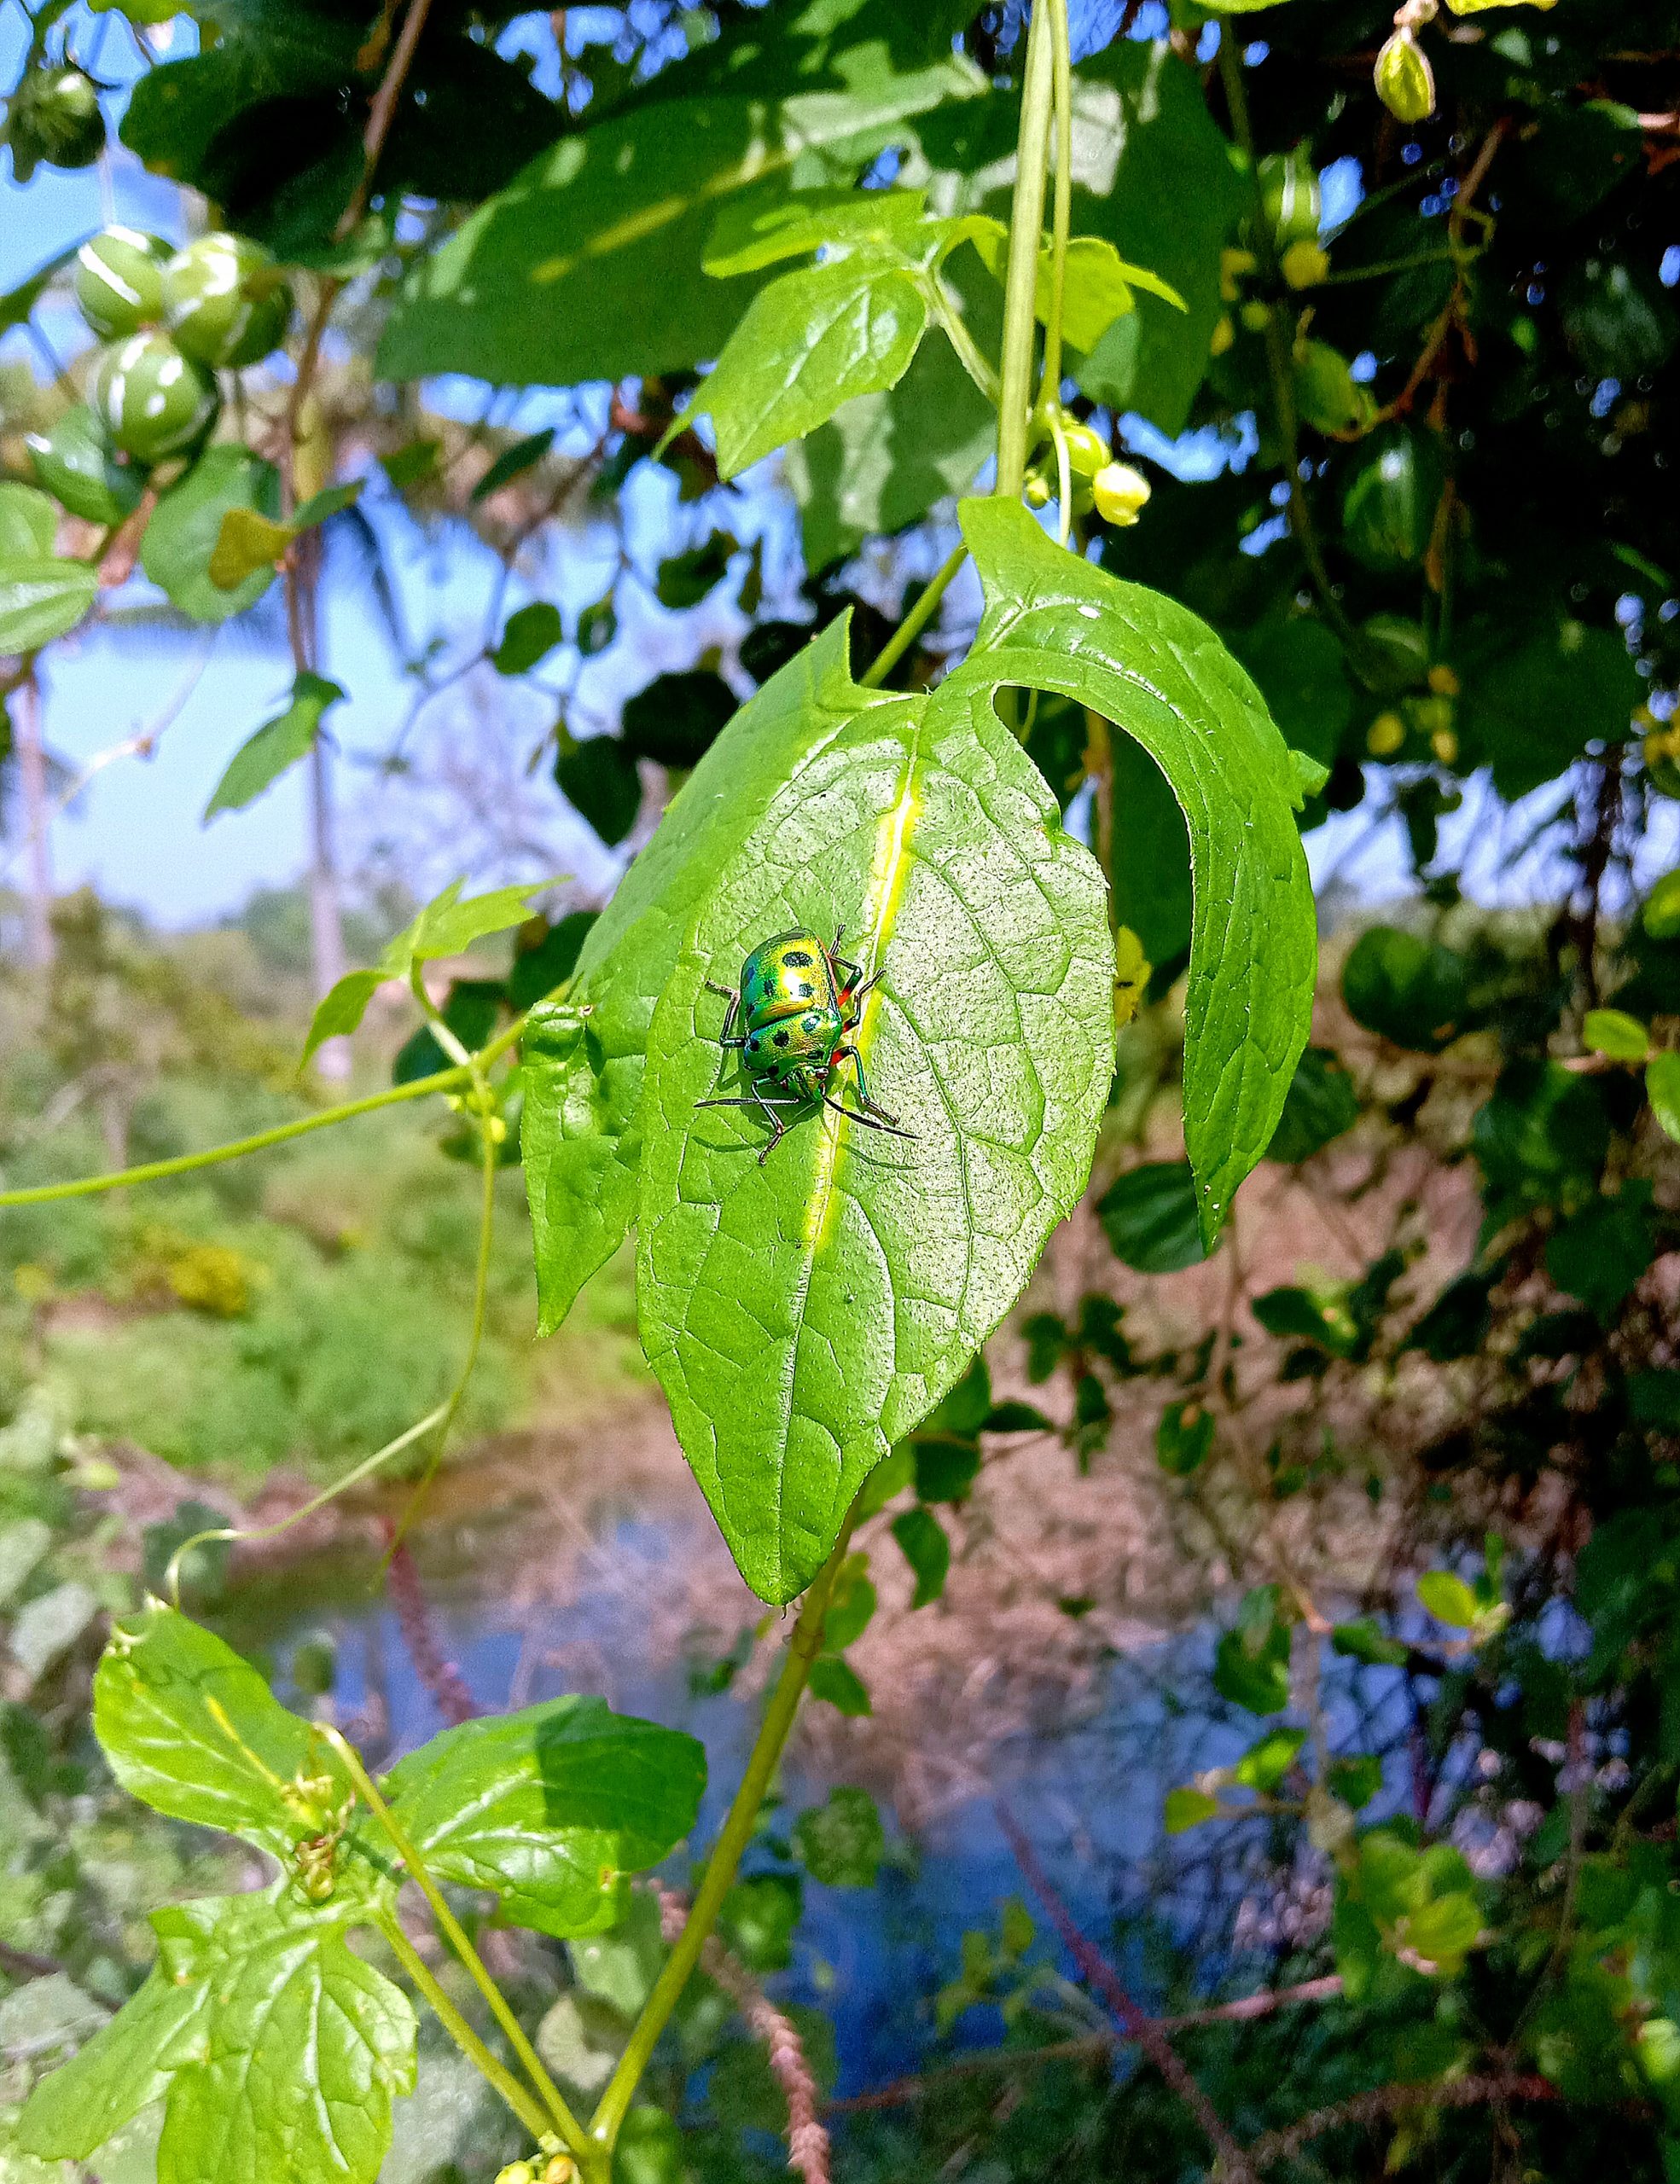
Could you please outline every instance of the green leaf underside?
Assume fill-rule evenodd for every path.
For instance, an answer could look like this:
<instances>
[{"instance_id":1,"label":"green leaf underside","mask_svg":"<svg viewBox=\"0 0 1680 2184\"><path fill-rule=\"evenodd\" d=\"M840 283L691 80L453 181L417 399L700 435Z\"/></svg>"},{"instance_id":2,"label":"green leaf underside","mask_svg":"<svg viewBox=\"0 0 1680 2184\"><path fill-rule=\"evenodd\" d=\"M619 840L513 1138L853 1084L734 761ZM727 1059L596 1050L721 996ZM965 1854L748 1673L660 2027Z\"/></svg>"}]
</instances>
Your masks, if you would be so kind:
<instances>
[{"instance_id":1,"label":"green leaf underside","mask_svg":"<svg viewBox=\"0 0 1680 2184\"><path fill-rule=\"evenodd\" d=\"M1196 1182L1205 1242L1217 1236L1238 1185L1269 1145L1308 1033L1317 955L1316 918L1306 865L1292 810L1294 784L1288 750L1253 684L1205 623L1172 600L1108 576L1055 546L1021 507L993 499L965 504L962 522L990 603L969 660L950 680L975 678L1060 691L1101 712L1136 739L1161 769L1185 817L1190 841L1195 895L1186 1008L1185 1139Z\"/></svg>"},{"instance_id":2,"label":"green leaf underside","mask_svg":"<svg viewBox=\"0 0 1680 2184\"><path fill-rule=\"evenodd\" d=\"M329 1746L305 1722L280 1705L259 1672L212 1634L171 1609L156 1605L118 1623L94 1681L94 1725L118 1780L131 1794L170 1816L221 1829L283 1857L323 1825L310 1808L340 1803L348 1792ZM326 1798L288 1798L284 1792L299 1778L326 1778Z\"/></svg>"},{"instance_id":3,"label":"green leaf underside","mask_svg":"<svg viewBox=\"0 0 1680 2184\"><path fill-rule=\"evenodd\" d=\"M162 2097L166 2106L156 2167L160 2184L372 2184L389 2143L392 2095L413 2090L416 2023L406 1996L349 1949L342 1909L307 1904L284 1881L259 1894L178 1905L153 1914L160 1956L142 1991L63 2068L42 2082L26 2105L15 2131L19 2149L39 2158L84 2161L142 2108Z\"/></svg>"},{"instance_id":4,"label":"green leaf underside","mask_svg":"<svg viewBox=\"0 0 1680 2184\"><path fill-rule=\"evenodd\" d=\"M789 1599L815 1574L863 1478L953 1385L1024 1285L1048 1232L1078 1200L1112 1071L1112 961L1101 875L1090 854L1065 834L1042 780L995 714L990 678L965 674L929 700L869 708L811 755L714 880L653 1020L644 1130L638 1286L645 1349L665 1386L685 1450L745 1577L768 1600ZM887 979L868 1004L858 1038L873 1091L916 1137L910 1144L822 1112L799 1124L760 1168L764 1126L744 1113L695 1108L719 1087L723 1001L705 990L707 977L728 984L756 941L793 925L828 935L844 924L848 954Z\"/></svg>"},{"instance_id":5,"label":"green leaf underside","mask_svg":"<svg viewBox=\"0 0 1680 2184\"><path fill-rule=\"evenodd\" d=\"M692 415L710 414L714 422L719 472L727 479L779 446L826 422L846 401L892 387L904 374L927 325L927 301L916 276L897 258L864 252L781 277L755 298L696 398Z\"/></svg>"},{"instance_id":6,"label":"green leaf underside","mask_svg":"<svg viewBox=\"0 0 1680 2184\"><path fill-rule=\"evenodd\" d=\"M599 1932L613 1925L621 1907L621 1875L654 1865L692 1828L706 1781L704 1748L688 1735L613 1712L598 1699L567 1697L446 1732L396 1767L386 1786L405 1830L438 1877L498 1894L503 1915L516 1924L563 1938Z\"/></svg>"},{"instance_id":7,"label":"green leaf underside","mask_svg":"<svg viewBox=\"0 0 1680 2184\"><path fill-rule=\"evenodd\" d=\"M28 653L67 633L81 621L91 607L97 593L96 572L81 562L48 556L0 561L0 653Z\"/></svg>"},{"instance_id":8,"label":"green leaf underside","mask_svg":"<svg viewBox=\"0 0 1680 2184\"><path fill-rule=\"evenodd\" d=\"M206 821L222 811L242 809L253 802L312 748L324 712L346 694L338 685L305 670L296 679L291 702L285 712L258 729L236 752L224 773L204 814Z\"/></svg>"},{"instance_id":9,"label":"green leaf underside","mask_svg":"<svg viewBox=\"0 0 1680 2184\"><path fill-rule=\"evenodd\" d=\"M648 1030L689 926L721 868L752 833L776 793L863 709L902 707L905 701L858 688L847 669L847 617L840 617L768 682L719 735L671 805L653 841L631 866L584 944L568 1000L535 1011L524 1042L526 1091L522 1124L524 1168L534 1232L542 1333L558 1327L585 1281L619 1247L635 1216L642 1144L638 1118Z\"/></svg>"}]
</instances>

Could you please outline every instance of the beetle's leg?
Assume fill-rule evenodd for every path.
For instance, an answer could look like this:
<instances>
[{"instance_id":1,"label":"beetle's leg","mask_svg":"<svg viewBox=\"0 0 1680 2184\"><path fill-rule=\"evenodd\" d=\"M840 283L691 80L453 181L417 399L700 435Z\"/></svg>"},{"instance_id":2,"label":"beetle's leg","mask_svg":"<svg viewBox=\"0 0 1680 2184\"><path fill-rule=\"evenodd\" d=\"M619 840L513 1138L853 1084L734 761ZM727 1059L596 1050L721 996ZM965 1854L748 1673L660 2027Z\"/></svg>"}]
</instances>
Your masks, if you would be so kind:
<instances>
[{"instance_id":1,"label":"beetle's leg","mask_svg":"<svg viewBox=\"0 0 1680 2184\"><path fill-rule=\"evenodd\" d=\"M859 1054L855 1045L849 1043L836 1048L831 1059L831 1067L836 1066L842 1060L849 1058L853 1063L860 1097L863 1108L870 1113L881 1117L885 1126L896 1126L898 1119L873 1100L868 1090L867 1083Z\"/></svg>"},{"instance_id":2,"label":"beetle's leg","mask_svg":"<svg viewBox=\"0 0 1680 2184\"><path fill-rule=\"evenodd\" d=\"M782 1120L778 1105L771 1103L759 1089L755 1081L751 1089L759 1106L770 1118L773 1133L769 1141L759 1152L758 1164L763 1168L770 1153L785 1133L787 1126Z\"/></svg>"},{"instance_id":3,"label":"beetle's leg","mask_svg":"<svg viewBox=\"0 0 1680 2184\"><path fill-rule=\"evenodd\" d=\"M915 1142L914 1134L889 1121L876 1119L876 1114L884 1111L869 1113L849 1108L825 1092L821 1096L824 1103L838 1113L858 1124Z\"/></svg>"}]
</instances>

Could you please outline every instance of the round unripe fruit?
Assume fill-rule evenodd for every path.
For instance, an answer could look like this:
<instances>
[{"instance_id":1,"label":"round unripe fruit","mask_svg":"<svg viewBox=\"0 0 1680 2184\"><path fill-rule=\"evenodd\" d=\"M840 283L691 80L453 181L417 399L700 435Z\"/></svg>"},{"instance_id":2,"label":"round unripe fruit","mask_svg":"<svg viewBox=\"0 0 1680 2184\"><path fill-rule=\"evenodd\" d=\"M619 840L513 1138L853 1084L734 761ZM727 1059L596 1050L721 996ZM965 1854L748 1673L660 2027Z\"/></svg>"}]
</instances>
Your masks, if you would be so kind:
<instances>
[{"instance_id":1,"label":"round unripe fruit","mask_svg":"<svg viewBox=\"0 0 1680 2184\"><path fill-rule=\"evenodd\" d=\"M1381 50L1375 67L1375 87L1382 103L1396 119L1408 125L1417 125L1429 119L1435 110L1436 95L1431 65L1412 32L1404 27L1394 32Z\"/></svg>"},{"instance_id":2,"label":"round unripe fruit","mask_svg":"<svg viewBox=\"0 0 1680 2184\"><path fill-rule=\"evenodd\" d=\"M1367 732L1367 747L1372 757L1390 758L1403 748L1407 739L1405 721L1396 712L1389 711L1380 714L1372 721Z\"/></svg>"},{"instance_id":3,"label":"round unripe fruit","mask_svg":"<svg viewBox=\"0 0 1680 2184\"><path fill-rule=\"evenodd\" d=\"M183 354L166 334L149 331L108 347L100 356L89 381L89 403L116 447L140 462L154 463L187 450L201 439L214 420L220 401L212 376L200 364Z\"/></svg>"},{"instance_id":4,"label":"round unripe fruit","mask_svg":"<svg viewBox=\"0 0 1680 2184\"><path fill-rule=\"evenodd\" d=\"M1397 423L1380 429L1361 444L1359 462L1345 491L1342 508L1343 532L1350 550L1369 568L1389 572L1420 564L1427 550L1443 485L1443 469L1433 438Z\"/></svg>"},{"instance_id":5,"label":"round unripe fruit","mask_svg":"<svg viewBox=\"0 0 1680 2184\"><path fill-rule=\"evenodd\" d=\"M79 69L61 65L38 68L25 77L11 102L9 121L16 168L20 138L30 168L37 157L63 168L78 169L91 165L105 148L107 134L96 87Z\"/></svg>"},{"instance_id":6,"label":"round unripe fruit","mask_svg":"<svg viewBox=\"0 0 1680 2184\"><path fill-rule=\"evenodd\" d=\"M162 270L171 247L161 238L125 226L112 226L90 240L78 251L75 292L78 305L90 328L103 340L121 340L163 317Z\"/></svg>"},{"instance_id":7,"label":"round unripe fruit","mask_svg":"<svg viewBox=\"0 0 1680 2184\"><path fill-rule=\"evenodd\" d=\"M1119 527L1128 527L1138 522L1140 512L1151 496L1151 488L1147 479L1131 465L1112 462L1097 473L1091 484L1096 509L1106 522Z\"/></svg>"},{"instance_id":8,"label":"round unripe fruit","mask_svg":"<svg viewBox=\"0 0 1680 2184\"><path fill-rule=\"evenodd\" d=\"M268 356L283 338L292 313L292 293L269 253L247 238L214 232L195 241L168 260L162 275L163 298L170 333L183 352L205 364L236 369Z\"/></svg>"}]
</instances>

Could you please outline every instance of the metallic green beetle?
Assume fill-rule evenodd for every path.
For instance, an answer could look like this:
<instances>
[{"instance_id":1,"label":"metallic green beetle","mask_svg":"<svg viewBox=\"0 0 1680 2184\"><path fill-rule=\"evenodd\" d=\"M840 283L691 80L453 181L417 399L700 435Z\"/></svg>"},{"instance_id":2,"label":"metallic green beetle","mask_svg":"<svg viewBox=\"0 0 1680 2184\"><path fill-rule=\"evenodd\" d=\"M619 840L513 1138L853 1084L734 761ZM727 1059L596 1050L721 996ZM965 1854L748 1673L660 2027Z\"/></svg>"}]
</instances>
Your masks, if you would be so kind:
<instances>
[{"instance_id":1,"label":"metallic green beetle","mask_svg":"<svg viewBox=\"0 0 1680 2184\"><path fill-rule=\"evenodd\" d=\"M702 1107L734 1107L759 1109L770 1121L773 1134L759 1155L760 1166L787 1130L783 1113L823 1103L865 1126L909 1139L913 1136L870 1097L857 1048L848 1037L860 1023L862 999L883 973L863 979L860 967L839 956L840 932L831 949L808 929L780 933L753 950L743 964L738 991L706 980L707 988L730 1001L719 1044L740 1052L747 1095L714 1097L696 1103ZM853 1064L860 1108L845 1107L828 1089L835 1072L846 1059Z\"/></svg>"}]
</instances>

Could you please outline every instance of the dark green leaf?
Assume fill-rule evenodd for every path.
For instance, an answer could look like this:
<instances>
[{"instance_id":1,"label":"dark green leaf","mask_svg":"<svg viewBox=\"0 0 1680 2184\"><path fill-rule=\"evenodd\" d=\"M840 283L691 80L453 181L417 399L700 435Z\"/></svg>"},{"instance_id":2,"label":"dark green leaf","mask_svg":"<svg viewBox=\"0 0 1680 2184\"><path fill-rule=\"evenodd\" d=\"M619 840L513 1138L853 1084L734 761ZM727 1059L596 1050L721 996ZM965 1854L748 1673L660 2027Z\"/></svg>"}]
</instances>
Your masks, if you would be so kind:
<instances>
[{"instance_id":1,"label":"dark green leaf","mask_svg":"<svg viewBox=\"0 0 1680 2184\"><path fill-rule=\"evenodd\" d=\"M915 1610L937 1600L943 1595L950 1560L950 1544L944 1528L930 1508L918 1507L904 1511L893 1519L891 1530L915 1577L916 1585L910 1605Z\"/></svg>"},{"instance_id":2,"label":"dark green leaf","mask_svg":"<svg viewBox=\"0 0 1680 2184\"><path fill-rule=\"evenodd\" d=\"M1610 1325L1622 1304L1648 1270L1658 1249L1650 1181L1631 1177L1613 1196L1598 1195L1555 1231L1546 1247L1546 1269L1560 1289L1581 1298L1605 1326Z\"/></svg>"},{"instance_id":3,"label":"dark green leaf","mask_svg":"<svg viewBox=\"0 0 1680 2184\"><path fill-rule=\"evenodd\" d=\"M1340 1293L1323 1294L1298 1286L1282 1286L1253 1298L1250 1307L1258 1322L1276 1339L1305 1342L1338 1357L1349 1355L1357 1345L1360 1328Z\"/></svg>"},{"instance_id":4,"label":"dark green leaf","mask_svg":"<svg viewBox=\"0 0 1680 2184\"><path fill-rule=\"evenodd\" d=\"M736 712L737 700L720 675L705 669L662 675L624 702L620 728L621 745L632 758L645 758L669 768L689 769L696 765Z\"/></svg>"},{"instance_id":5,"label":"dark green leaf","mask_svg":"<svg viewBox=\"0 0 1680 2184\"><path fill-rule=\"evenodd\" d=\"M1363 1809L1382 1788L1383 1773L1381 1759L1372 1755L1361 1754L1332 1761L1327 1782L1331 1792L1356 1810Z\"/></svg>"},{"instance_id":6,"label":"dark green leaf","mask_svg":"<svg viewBox=\"0 0 1680 2184\"><path fill-rule=\"evenodd\" d=\"M1222 1636L1217 1649L1213 1681L1221 1696L1259 1716L1278 1711L1289 1704L1290 1629L1279 1615L1276 1587L1262 1587L1248 1593L1241 1606L1236 1627Z\"/></svg>"},{"instance_id":7,"label":"dark green leaf","mask_svg":"<svg viewBox=\"0 0 1680 2184\"><path fill-rule=\"evenodd\" d=\"M660 603L671 611L683 611L700 604L726 575L730 557L738 550L737 543L728 532L714 531L697 547L662 560L658 566L655 590Z\"/></svg>"},{"instance_id":8,"label":"dark green leaf","mask_svg":"<svg viewBox=\"0 0 1680 2184\"><path fill-rule=\"evenodd\" d=\"M1206 1256L1200 1231L1198 1202L1194 1175L1188 1163L1147 1163L1122 1174L1096 1203L1096 1216L1118 1258L1138 1272L1156 1275L1175 1272L1200 1263Z\"/></svg>"},{"instance_id":9,"label":"dark green leaf","mask_svg":"<svg viewBox=\"0 0 1680 2184\"><path fill-rule=\"evenodd\" d=\"M1353 1082L1332 1050L1311 1046L1302 1054L1265 1158L1292 1165L1307 1159L1352 1128L1359 1117L1358 1097Z\"/></svg>"},{"instance_id":10,"label":"dark green leaf","mask_svg":"<svg viewBox=\"0 0 1680 2184\"><path fill-rule=\"evenodd\" d=\"M530 1008L572 977L584 942L596 917L594 911L572 911L550 927L533 946L524 932L506 985L509 1004L516 1012Z\"/></svg>"},{"instance_id":11,"label":"dark green leaf","mask_svg":"<svg viewBox=\"0 0 1680 2184\"><path fill-rule=\"evenodd\" d=\"M657 1863L692 1828L705 1783L705 1751L694 1739L648 1722L615 1715L600 1699L567 1696L507 1716L482 1719L448 1730L400 1763L387 1780L387 1792L402 1824L436 1875L497 1896L503 1914L513 1923L561 1937L603 1931L617 1918L623 1876Z\"/></svg>"},{"instance_id":12,"label":"dark green leaf","mask_svg":"<svg viewBox=\"0 0 1680 2184\"><path fill-rule=\"evenodd\" d=\"M1162 1470L1173 1477L1190 1476L1205 1462L1213 1446L1216 1422L1212 1414L1193 1404L1179 1403L1170 1405L1163 1413L1156 1431L1155 1443L1157 1460Z\"/></svg>"},{"instance_id":13,"label":"dark green leaf","mask_svg":"<svg viewBox=\"0 0 1680 2184\"><path fill-rule=\"evenodd\" d=\"M979 1473L982 1456L976 1441L919 1434L911 1439L916 1489L919 1500L928 1504L960 1502L968 1496Z\"/></svg>"},{"instance_id":14,"label":"dark green leaf","mask_svg":"<svg viewBox=\"0 0 1680 2184\"><path fill-rule=\"evenodd\" d=\"M203 815L206 822L221 811L246 808L312 749L324 714L331 706L344 700L345 693L338 685L305 670L297 676L288 710L258 730L234 753Z\"/></svg>"},{"instance_id":15,"label":"dark green leaf","mask_svg":"<svg viewBox=\"0 0 1680 2184\"><path fill-rule=\"evenodd\" d=\"M616 846L628 834L641 809L642 786L635 759L617 736L596 734L580 742L562 732L554 769L555 782L570 804L608 846Z\"/></svg>"},{"instance_id":16,"label":"dark green leaf","mask_svg":"<svg viewBox=\"0 0 1680 2184\"><path fill-rule=\"evenodd\" d=\"M1468 1003L1464 960L1450 950L1395 927L1378 925L1363 933L1343 966L1342 990L1345 1004L1357 1022L1395 1044L1418 1052L1434 1052L1450 1042L1459 1029Z\"/></svg>"},{"instance_id":17,"label":"dark green leaf","mask_svg":"<svg viewBox=\"0 0 1680 2184\"><path fill-rule=\"evenodd\" d=\"M518 676L526 673L562 641L563 631L560 610L549 601L538 601L519 608L507 621L499 644L491 656L491 664L503 676Z\"/></svg>"},{"instance_id":18,"label":"dark green leaf","mask_svg":"<svg viewBox=\"0 0 1680 2184\"><path fill-rule=\"evenodd\" d=\"M793 1937L802 1910L803 1888L799 1876L793 1873L761 1873L737 1881L725 1899L719 1923L731 1947L753 1972L765 1972L785 1969L791 1962ZM819 1663L819 1666L840 1669L840 1663Z\"/></svg>"},{"instance_id":19,"label":"dark green leaf","mask_svg":"<svg viewBox=\"0 0 1680 2184\"><path fill-rule=\"evenodd\" d=\"M1384 1634L1373 1618L1364 1618L1337 1625L1332 1632L1332 1649L1339 1654L1373 1666L1404 1666L1410 1654L1407 1645Z\"/></svg>"},{"instance_id":20,"label":"dark green leaf","mask_svg":"<svg viewBox=\"0 0 1680 2184\"><path fill-rule=\"evenodd\" d=\"M812 1879L825 1885L838 1887L869 1887L875 1884L886 1849L885 1832L875 1801L866 1789L841 1786L830 1790L824 1805L807 1809L794 1824L791 1838L794 1852Z\"/></svg>"},{"instance_id":21,"label":"dark green leaf","mask_svg":"<svg viewBox=\"0 0 1680 2184\"><path fill-rule=\"evenodd\" d=\"M502 451L489 466L473 488L469 498L474 503L480 502L516 478L525 473L547 455L555 438L555 427L546 427L526 436Z\"/></svg>"},{"instance_id":22,"label":"dark green leaf","mask_svg":"<svg viewBox=\"0 0 1680 2184\"><path fill-rule=\"evenodd\" d=\"M497 979L453 980L440 1013L446 1026L470 1053L486 1045L494 1032L503 1002L510 999L507 984ZM453 1066L453 1057L447 1053L428 1024L422 1024L401 1047L392 1065L392 1081L395 1085L415 1081Z\"/></svg>"},{"instance_id":23,"label":"dark green leaf","mask_svg":"<svg viewBox=\"0 0 1680 2184\"><path fill-rule=\"evenodd\" d=\"M1484 1340L1492 1321L1490 1300L1491 1278L1468 1273L1450 1283L1413 1327L1408 1341L1438 1364L1475 1355Z\"/></svg>"}]
</instances>

